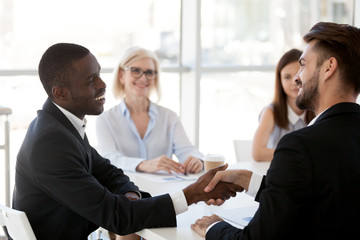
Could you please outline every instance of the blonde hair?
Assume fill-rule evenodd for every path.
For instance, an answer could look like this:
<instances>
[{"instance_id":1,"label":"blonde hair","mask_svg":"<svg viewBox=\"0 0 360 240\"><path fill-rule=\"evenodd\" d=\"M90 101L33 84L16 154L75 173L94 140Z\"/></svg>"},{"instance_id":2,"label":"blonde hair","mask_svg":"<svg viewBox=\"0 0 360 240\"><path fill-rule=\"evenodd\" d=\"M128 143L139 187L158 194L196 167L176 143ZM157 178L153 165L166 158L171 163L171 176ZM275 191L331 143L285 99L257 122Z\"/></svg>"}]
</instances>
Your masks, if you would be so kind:
<instances>
[{"instance_id":1,"label":"blonde hair","mask_svg":"<svg viewBox=\"0 0 360 240\"><path fill-rule=\"evenodd\" d=\"M155 67L155 71L159 72L158 73L155 78L154 81L154 88L156 91L158 100L159 102L160 96L160 91L159 78L160 68L159 61L156 55L151 51L143 48L137 47L131 47L124 52L118 64L114 69L113 74L113 94L116 99L122 98L125 95L124 86L119 80L119 73L125 68L129 66L134 62L138 61L145 58L149 58L153 60Z\"/></svg>"}]
</instances>

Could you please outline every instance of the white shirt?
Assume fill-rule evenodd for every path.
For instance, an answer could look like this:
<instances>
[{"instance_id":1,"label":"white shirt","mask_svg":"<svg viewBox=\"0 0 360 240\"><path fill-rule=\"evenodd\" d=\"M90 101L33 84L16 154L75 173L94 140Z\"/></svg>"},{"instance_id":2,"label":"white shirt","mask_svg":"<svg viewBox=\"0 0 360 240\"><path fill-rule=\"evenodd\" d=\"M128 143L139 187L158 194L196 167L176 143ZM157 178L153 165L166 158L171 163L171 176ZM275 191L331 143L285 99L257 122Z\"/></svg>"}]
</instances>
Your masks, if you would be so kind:
<instances>
[{"instance_id":1,"label":"white shirt","mask_svg":"<svg viewBox=\"0 0 360 240\"><path fill-rule=\"evenodd\" d=\"M297 115L290 106L291 105L287 105L288 113L288 118L291 124L292 123L294 126L299 120L300 119L305 122L305 118L306 112L305 110L301 115Z\"/></svg>"},{"instance_id":2,"label":"white shirt","mask_svg":"<svg viewBox=\"0 0 360 240\"><path fill-rule=\"evenodd\" d=\"M61 107L55 103L53 102L56 107L66 116L73 125L78 132L79 132L80 136L84 139L85 133L85 129L87 121L85 117L82 121L82 119L80 119L76 116L67 110Z\"/></svg>"},{"instance_id":3,"label":"white shirt","mask_svg":"<svg viewBox=\"0 0 360 240\"><path fill-rule=\"evenodd\" d=\"M115 106L98 116L96 122L96 130L98 141L97 149L104 157L110 160L112 164L126 171L135 171L136 168L142 161L156 158L164 154L171 159L174 153L181 163L184 163L188 156L193 156L203 160L204 155L191 143L187 136L178 116L173 111L151 102L150 101L148 113L150 118L145 135L141 137L130 115L130 112L127 107L124 100L120 104Z\"/></svg>"},{"instance_id":4,"label":"white shirt","mask_svg":"<svg viewBox=\"0 0 360 240\"><path fill-rule=\"evenodd\" d=\"M306 126L305 120L305 112L300 115L297 115L288 104L287 106L288 118L289 122L287 128L283 128L279 126L275 123L274 128L269 137L267 145L267 148L275 149L278 143L283 136L291 132L302 128ZM273 111L273 106L272 104L266 107L267 108L271 108Z\"/></svg>"}]
</instances>

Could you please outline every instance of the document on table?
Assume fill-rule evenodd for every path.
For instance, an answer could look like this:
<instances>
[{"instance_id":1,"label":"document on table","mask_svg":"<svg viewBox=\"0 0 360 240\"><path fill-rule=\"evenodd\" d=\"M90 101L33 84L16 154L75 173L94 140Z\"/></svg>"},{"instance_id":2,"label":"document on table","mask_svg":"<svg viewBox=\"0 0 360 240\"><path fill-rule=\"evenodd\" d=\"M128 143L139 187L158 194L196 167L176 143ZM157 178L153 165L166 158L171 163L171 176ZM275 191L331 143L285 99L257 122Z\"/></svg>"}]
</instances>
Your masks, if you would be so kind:
<instances>
[{"instance_id":1,"label":"document on table","mask_svg":"<svg viewBox=\"0 0 360 240\"><path fill-rule=\"evenodd\" d=\"M159 183L164 182L171 182L188 181L192 181L197 180L199 176L201 176L202 173L198 174L186 174L188 175L180 174L170 174L164 171L165 172L149 173L141 173L141 176L139 173L137 176L147 180L150 181Z\"/></svg>"},{"instance_id":2,"label":"document on table","mask_svg":"<svg viewBox=\"0 0 360 240\"><path fill-rule=\"evenodd\" d=\"M234 224L238 225L243 228L244 227L248 224L254 215L258 208L258 204L257 206L244 207L232 209L220 209L213 212L214 214L218 215L218 216L231 224L236 223Z\"/></svg>"}]
</instances>

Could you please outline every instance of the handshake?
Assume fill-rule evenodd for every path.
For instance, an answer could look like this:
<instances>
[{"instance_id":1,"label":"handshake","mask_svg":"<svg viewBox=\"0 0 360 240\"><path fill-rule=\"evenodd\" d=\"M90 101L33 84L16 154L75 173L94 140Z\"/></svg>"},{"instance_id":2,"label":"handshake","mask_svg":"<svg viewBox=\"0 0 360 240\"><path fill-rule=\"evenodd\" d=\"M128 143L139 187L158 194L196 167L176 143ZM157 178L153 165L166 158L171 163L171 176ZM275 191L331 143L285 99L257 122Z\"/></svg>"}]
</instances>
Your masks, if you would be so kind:
<instances>
[{"instance_id":1,"label":"handshake","mask_svg":"<svg viewBox=\"0 0 360 240\"><path fill-rule=\"evenodd\" d=\"M224 203L228 199L231 197L235 197L237 192L242 192L244 189L247 190L252 173L251 171L245 170L240 170L241 172L236 171L236 173L232 171L225 171L228 166L226 163L225 165L212 169L207 172L199 177L197 181L183 189L184 194L188 205L202 201L206 202L209 205L220 205Z\"/></svg>"}]
</instances>

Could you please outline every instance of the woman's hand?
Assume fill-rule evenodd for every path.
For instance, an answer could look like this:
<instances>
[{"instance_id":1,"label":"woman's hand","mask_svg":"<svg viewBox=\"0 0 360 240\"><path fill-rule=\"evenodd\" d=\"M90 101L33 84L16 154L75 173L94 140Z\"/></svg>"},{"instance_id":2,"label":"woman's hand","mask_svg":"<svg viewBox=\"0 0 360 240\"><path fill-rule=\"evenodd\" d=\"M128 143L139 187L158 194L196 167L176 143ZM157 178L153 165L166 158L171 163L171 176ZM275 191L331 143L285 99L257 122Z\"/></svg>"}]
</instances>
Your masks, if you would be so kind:
<instances>
[{"instance_id":1,"label":"woman's hand","mask_svg":"<svg viewBox=\"0 0 360 240\"><path fill-rule=\"evenodd\" d=\"M184 164L184 172L187 173L196 173L200 172L203 168L203 161L193 156L189 156L186 160Z\"/></svg>"},{"instance_id":2,"label":"woman's hand","mask_svg":"<svg viewBox=\"0 0 360 240\"><path fill-rule=\"evenodd\" d=\"M179 173L183 173L184 171L184 167L182 164L175 161L171 159L164 155L161 156L150 160L146 160L142 162L137 166L136 171L152 173L162 170L166 171L170 174L172 174L172 172Z\"/></svg>"}]
</instances>

